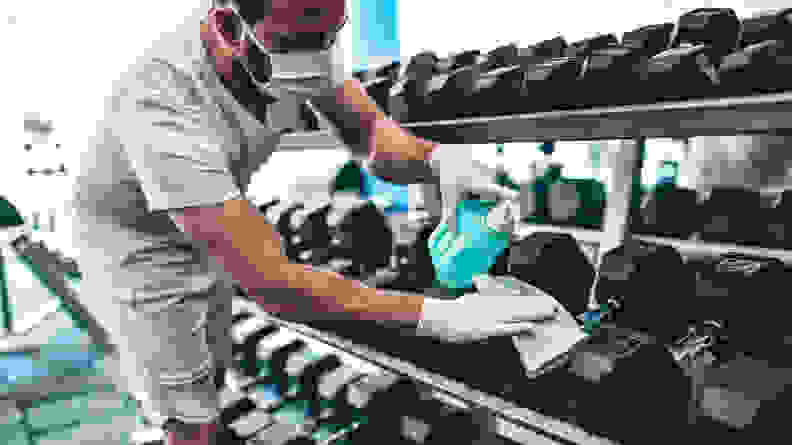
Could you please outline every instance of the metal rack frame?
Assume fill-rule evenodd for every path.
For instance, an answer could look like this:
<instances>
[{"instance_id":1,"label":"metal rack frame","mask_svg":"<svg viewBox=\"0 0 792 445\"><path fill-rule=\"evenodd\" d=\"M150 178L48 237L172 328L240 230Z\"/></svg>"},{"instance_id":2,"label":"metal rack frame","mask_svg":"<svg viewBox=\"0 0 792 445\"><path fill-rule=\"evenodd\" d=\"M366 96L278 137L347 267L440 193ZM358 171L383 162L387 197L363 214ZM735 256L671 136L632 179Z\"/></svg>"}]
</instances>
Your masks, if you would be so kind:
<instances>
[{"instance_id":1,"label":"metal rack frame","mask_svg":"<svg viewBox=\"0 0 792 445\"><path fill-rule=\"evenodd\" d=\"M646 138L673 138L760 133L784 133L792 129L792 91L779 94L673 102L567 111L557 111L518 115L407 123L401 125L416 135L438 143L465 144L591 140L621 140L614 162L603 226L601 231L541 225L521 224L517 229L519 237L538 230L569 233L584 242L598 244L596 262L598 266L603 254L632 236L629 226L635 191L640 184ZM532 443L539 431L559 442L591 445L613 442L587 433L578 427L540 415L534 411L477 391L441 376L433 375L399 360L308 327L275 319L293 329L405 375L474 406L484 407L497 418L501 434L520 443ZM686 255L710 255L736 251L776 257L788 263L792 262L792 251L636 235L635 238L674 246ZM290 135L283 147L297 149L340 148L342 143L330 131Z\"/></svg>"}]
</instances>

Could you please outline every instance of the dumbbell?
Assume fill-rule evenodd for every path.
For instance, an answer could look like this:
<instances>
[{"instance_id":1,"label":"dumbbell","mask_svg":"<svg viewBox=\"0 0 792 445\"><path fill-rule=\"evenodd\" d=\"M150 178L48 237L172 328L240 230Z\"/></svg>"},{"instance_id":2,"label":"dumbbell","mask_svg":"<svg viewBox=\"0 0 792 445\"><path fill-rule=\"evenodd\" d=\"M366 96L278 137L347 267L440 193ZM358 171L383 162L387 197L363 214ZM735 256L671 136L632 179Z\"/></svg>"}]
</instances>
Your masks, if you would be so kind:
<instances>
[{"instance_id":1,"label":"dumbbell","mask_svg":"<svg viewBox=\"0 0 792 445\"><path fill-rule=\"evenodd\" d=\"M265 203L258 206L258 208L259 212L267 216L271 209L280 204L281 202L280 198L276 198L274 199L269 201Z\"/></svg>"},{"instance_id":2,"label":"dumbbell","mask_svg":"<svg viewBox=\"0 0 792 445\"><path fill-rule=\"evenodd\" d=\"M321 414L319 404L320 400L319 391L319 384L322 378L328 374L343 366L341 359L335 354L329 354L316 359L312 360L301 357L294 359L287 365L286 370L287 374L298 382L299 389L295 390L293 397L299 400L309 402L309 415L317 417Z\"/></svg>"},{"instance_id":3,"label":"dumbbell","mask_svg":"<svg viewBox=\"0 0 792 445\"><path fill-rule=\"evenodd\" d=\"M428 82L437 71L437 66L439 59L434 52L422 52L412 57L409 63L404 68L404 72L391 89L388 107L390 113L397 121L406 122L421 120L425 115L420 108L426 104L425 98L427 93Z\"/></svg>"},{"instance_id":4,"label":"dumbbell","mask_svg":"<svg viewBox=\"0 0 792 445\"><path fill-rule=\"evenodd\" d=\"M250 380L258 376L259 372L258 362L260 361L258 354L259 344L263 341L273 336L281 331L279 327L272 322L263 318L254 316L247 312L233 315L231 331L232 339L232 357L239 359L242 373L241 377L245 377Z\"/></svg>"},{"instance_id":5,"label":"dumbbell","mask_svg":"<svg viewBox=\"0 0 792 445\"><path fill-rule=\"evenodd\" d=\"M740 40L740 47L745 48L758 43L771 40L790 40L789 32L792 25L792 8L782 8L784 9L760 11L749 17L742 20Z\"/></svg>"},{"instance_id":6,"label":"dumbbell","mask_svg":"<svg viewBox=\"0 0 792 445\"><path fill-rule=\"evenodd\" d=\"M699 234L701 241L735 243L749 245L761 244L766 233L767 223L766 219L767 213L764 209L760 192L739 187L717 187L712 189L709 198L703 202L700 209L701 223Z\"/></svg>"},{"instance_id":7,"label":"dumbbell","mask_svg":"<svg viewBox=\"0 0 792 445\"><path fill-rule=\"evenodd\" d=\"M588 299L595 277L594 268L576 240L569 234L545 232L536 232L511 245L509 260L509 274L550 294L575 316L586 311ZM559 274L558 270L563 270L564 274Z\"/></svg>"},{"instance_id":8,"label":"dumbbell","mask_svg":"<svg viewBox=\"0 0 792 445\"><path fill-rule=\"evenodd\" d=\"M792 221L792 190L785 190L780 195L778 200L768 211L767 222L768 220L768 233L762 246L772 248L781 248L788 249L792 244L792 224L789 223Z\"/></svg>"},{"instance_id":9,"label":"dumbbell","mask_svg":"<svg viewBox=\"0 0 792 445\"><path fill-rule=\"evenodd\" d=\"M701 8L683 14L676 24L669 49L640 64L638 68L641 78L643 94L637 100L651 102L688 99L712 96L718 93L717 71L724 57L737 48L740 30L740 22L734 11L727 8Z\"/></svg>"},{"instance_id":10,"label":"dumbbell","mask_svg":"<svg viewBox=\"0 0 792 445\"><path fill-rule=\"evenodd\" d=\"M587 57L594 51L618 43L617 37L607 33L569 44L564 51L563 57L559 57L533 64L529 60L524 68L525 72L524 94L521 98L522 102L518 112L535 112L562 109L570 109L579 107L576 90L577 82L583 72L583 66Z\"/></svg>"},{"instance_id":11,"label":"dumbbell","mask_svg":"<svg viewBox=\"0 0 792 445\"><path fill-rule=\"evenodd\" d=\"M730 95L746 95L782 91L790 88L789 76L792 69L790 62L790 31L792 31L792 8L771 11L763 11L743 20L739 49L725 57L717 73L724 93Z\"/></svg>"},{"instance_id":12,"label":"dumbbell","mask_svg":"<svg viewBox=\"0 0 792 445\"><path fill-rule=\"evenodd\" d=\"M299 116L302 127L300 130L305 131L319 131L320 129L319 118L316 111L306 102L305 102L300 105L299 110Z\"/></svg>"},{"instance_id":13,"label":"dumbbell","mask_svg":"<svg viewBox=\"0 0 792 445\"><path fill-rule=\"evenodd\" d=\"M395 81L398 78L401 67L401 61L395 61L378 68L375 72L375 77L384 77L391 78Z\"/></svg>"},{"instance_id":14,"label":"dumbbell","mask_svg":"<svg viewBox=\"0 0 792 445\"><path fill-rule=\"evenodd\" d=\"M353 72L353 77L363 84L372 80L378 77L374 70L358 70Z\"/></svg>"},{"instance_id":15,"label":"dumbbell","mask_svg":"<svg viewBox=\"0 0 792 445\"><path fill-rule=\"evenodd\" d=\"M394 78L382 76L372 79L362 83L362 85L369 97L373 99L374 101L384 113L389 114L390 92L396 82Z\"/></svg>"},{"instance_id":16,"label":"dumbbell","mask_svg":"<svg viewBox=\"0 0 792 445\"><path fill-rule=\"evenodd\" d=\"M525 395L525 400L545 415L572 423L587 431L625 444L634 443L663 444L686 431L687 423L686 411L690 397L690 383L665 346L649 337L631 330L610 326L604 326L591 335L588 339L571 350L565 363L533 379L525 379L520 389ZM564 397L558 395L559 388L563 388Z\"/></svg>"},{"instance_id":17,"label":"dumbbell","mask_svg":"<svg viewBox=\"0 0 792 445\"><path fill-rule=\"evenodd\" d=\"M489 54L486 59L479 64L468 67L455 73L446 83L445 88L449 90L448 96L456 97L456 117L470 117L509 114L520 110L520 105L514 100L524 93L525 69L542 61L561 56L567 44L561 36L526 48L518 48L514 45L498 48Z\"/></svg>"},{"instance_id":18,"label":"dumbbell","mask_svg":"<svg viewBox=\"0 0 792 445\"><path fill-rule=\"evenodd\" d=\"M779 92L792 88L792 83L789 79L792 74L792 40L767 40L736 51L726 56L718 69L718 76L721 88L725 95L735 96Z\"/></svg>"},{"instance_id":19,"label":"dumbbell","mask_svg":"<svg viewBox=\"0 0 792 445\"><path fill-rule=\"evenodd\" d=\"M564 56L567 57L587 56L596 50L613 46L619 43L618 38L612 34L602 34L594 37L571 43L567 46L564 52Z\"/></svg>"},{"instance_id":20,"label":"dumbbell","mask_svg":"<svg viewBox=\"0 0 792 445\"><path fill-rule=\"evenodd\" d=\"M297 211L306 209L303 203L294 203L278 216L276 227L280 235L281 235L286 255L291 261L299 261L300 252L297 246L299 240L294 238L296 235L296 228L292 224L292 217Z\"/></svg>"},{"instance_id":21,"label":"dumbbell","mask_svg":"<svg viewBox=\"0 0 792 445\"><path fill-rule=\"evenodd\" d=\"M339 258L351 260L353 264L344 272L350 276L361 277L374 273L378 268L388 267L393 252L394 236L387 219L380 209L373 202L361 200L351 205L336 205L328 223L334 228L334 238L331 244L331 258Z\"/></svg>"},{"instance_id":22,"label":"dumbbell","mask_svg":"<svg viewBox=\"0 0 792 445\"><path fill-rule=\"evenodd\" d=\"M484 56L484 60L480 64L483 72L515 65L519 64L519 49L516 44L511 44L500 46L490 51Z\"/></svg>"},{"instance_id":23,"label":"dumbbell","mask_svg":"<svg viewBox=\"0 0 792 445\"><path fill-rule=\"evenodd\" d=\"M645 61L668 48L674 24L669 23L645 26L624 34L620 45L609 39L604 42L607 46L589 50L581 72L581 77L575 88L577 92L576 97L581 106L601 106L626 105L634 102L636 93L640 87L640 79L637 67L638 63ZM609 88L614 85L619 85L618 89Z\"/></svg>"},{"instance_id":24,"label":"dumbbell","mask_svg":"<svg viewBox=\"0 0 792 445\"><path fill-rule=\"evenodd\" d=\"M38 170L37 169L29 168L27 170L27 175L32 176L38 174L47 176L51 176L57 174L66 175L67 171L64 164L61 163L58 169L46 168Z\"/></svg>"},{"instance_id":25,"label":"dumbbell","mask_svg":"<svg viewBox=\"0 0 792 445\"><path fill-rule=\"evenodd\" d=\"M392 376L380 375L370 375L360 381L349 390L349 403L357 409L363 412L367 418L367 422L347 436L347 442L356 444L372 443L372 439L396 444L409 442L402 435L404 414L420 403L421 396L416 385L412 381Z\"/></svg>"},{"instance_id":26,"label":"dumbbell","mask_svg":"<svg viewBox=\"0 0 792 445\"><path fill-rule=\"evenodd\" d=\"M697 285L698 296L707 307L707 314L712 318L724 321L730 333L731 341L747 353L766 360L780 360L779 352L785 337L789 335L786 328L790 305L785 298L773 298L776 289L784 289L789 283L786 267L782 261L776 258L736 253L730 253L719 256L714 261L705 263L699 270Z\"/></svg>"},{"instance_id":27,"label":"dumbbell","mask_svg":"<svg viewBox=\"0 0 792 445\"><path fill-rule=\"evenodd\" d=\"M417 233L416 238L412 244L403 246L397 246L396 263L387 270L380 273L366 281L370 287L383 288L397 291L418 292L430 287L434 284L436 276L428 246L428 241L436 226L435 224L427 224Z\"/></svg>"},{"instance_id":28,"label":"dumbbell","mask_svg":"<svg viewBox=\"0 0 792 445\"><path fill-rule=\"evenodd\" d=\"M319 255L314 256L314 252L320 252L330 246L332 238L332 232L327 220L328 215L332 210L332 204L328 203L305 214L299 216L302 221L299 225L296 232L301 241L296 246L303 254L310 253L310 257L302 256L301 260L308 261L312 264L317 266L326 263L326 259Z\"/></svg>"},{"instance_id":29,"label":"dumbbell","mask_svg":"<svg viewBox=\"0 0 792 445\"><path fill-rule=\"evenodd\" d=\"M601 303L615 298L622 307L614 322L619 326L647 333L665 344L670 344L680 332L684 332L689 324L696 320L695 307L691 300L695 292L695 272L687 267L683 258L674 247L656 244L636 239L629 239L621 245L605 253L602 258L594 291L596 300Z\"/></svg>"},{"instance_id":30,"label":"dumbbell","mask_svg":"<svg viewBox=\"0 0 792 445\"><path fill-rule=\"evenodd\" d=\"M332 209L332 203L306 208L304 203L296 203L285 209L276 207L271 213L277 214L277 229L281 236L286 256L292 261L300 263L310 263L316 265L324 264L325 260L321 254L329 245L331 238L331 231L327 224L327 215Z\"/></svg>"},{"instance_id":31,"label":"dumbbell","mask_svg":"<svg viewBox=\"0 0 792 445\"><path fill-rule=\"evenodd\" d=\"M640 215L637 232L665 237L670 237L682 239L689 239L699 225L698 214L699 210L698 201L698 194L695 190L682 188L672 184L664 184L654 187L642 200Z\"/></svg>"}]
</instances>

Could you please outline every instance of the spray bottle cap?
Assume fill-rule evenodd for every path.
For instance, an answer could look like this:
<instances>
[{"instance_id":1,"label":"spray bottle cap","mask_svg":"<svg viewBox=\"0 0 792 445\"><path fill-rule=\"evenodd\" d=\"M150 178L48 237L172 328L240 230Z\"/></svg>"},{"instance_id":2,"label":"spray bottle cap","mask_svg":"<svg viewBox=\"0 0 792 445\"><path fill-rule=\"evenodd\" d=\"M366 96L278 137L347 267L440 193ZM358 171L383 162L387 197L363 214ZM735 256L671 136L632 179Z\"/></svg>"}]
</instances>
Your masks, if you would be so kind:
<instances>
[{"instance_id":1,"label":"spray bottle cap","mask_svg":"<svg viewBox=\"0 0 792 445\"><path fill-rule=\"evenodd\" d=\"M487 224L489 228L497 232L512 233L516 230L516 220L512 201L508 200L504 200L497 205L490 211L487 217Z\"/></svg>"}]
</instances>

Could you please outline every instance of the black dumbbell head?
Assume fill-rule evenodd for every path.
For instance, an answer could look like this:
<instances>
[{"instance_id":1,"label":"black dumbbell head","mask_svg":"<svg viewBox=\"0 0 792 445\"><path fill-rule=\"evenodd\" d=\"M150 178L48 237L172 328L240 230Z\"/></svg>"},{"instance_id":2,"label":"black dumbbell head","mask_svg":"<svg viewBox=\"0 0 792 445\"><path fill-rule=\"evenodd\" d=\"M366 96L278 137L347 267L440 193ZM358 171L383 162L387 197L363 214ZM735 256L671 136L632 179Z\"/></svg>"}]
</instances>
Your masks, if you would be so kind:
<instances>
[{"instance_id":1,"label":"black dumbbell head","mask_svg":"<svg viewBox=\"0 0 792 445\"><path fill-rule=\"evenodd\" d=\"M761 11L743 20L741 30L740 46L743 48L751 45L770 40L788 40L792 29L792 8L784 8L784 9L768 11Z\"/></svg>"},{"instance_id":2,"label":"black dumbbell head","mask_svg":"<svg viewBox=\"0 0 792 445\"><path fill-rule=\"evenodd\" d=\"M510 249L509 264L509 274L546 292L554 297L573 314L579 314L586 311L589 294L595 278L594 268L575 238L568 234L537 232L513 244Z\"/></svg>"},{"instance_id":3,"label":"black dumbbell head","mask_svg":"<svg viewBox=\"0 0 792 445\"><path fill-rule=\"evenodd\" d=\"M666 23L646 26L624 33L622 37L622 45L640 52L645 55L652 56L657 54L663 51L669 47L674 27L674 23Z\"/></svg>"},{"instance_id":4,"label":"black dumbbell head","mask_svg":"<svg viewBox=\"0 0 792 445\"><path fill-rule=\"evenodd\" d=\"M704 44L716 48L724 55L734 50L738 47L741 24L734 10L730 8L700 8L688 12L680 16L675 28L670 47L677 47L688 44L695 45Z\"/></svg>"},{"instance_id":5,"label":"black dumbbell head","mask_svg":"<svg viewBox=\"0 0 792 445\"><path fill-rule=\"evenodd\" d=\"M604 34L572 43L565 49L565 56L570 57L585 56L589 55L593 50L602 49L612 46L618 45L619 42L617 37L612 34Z\"/></svg>"}]
</instances>

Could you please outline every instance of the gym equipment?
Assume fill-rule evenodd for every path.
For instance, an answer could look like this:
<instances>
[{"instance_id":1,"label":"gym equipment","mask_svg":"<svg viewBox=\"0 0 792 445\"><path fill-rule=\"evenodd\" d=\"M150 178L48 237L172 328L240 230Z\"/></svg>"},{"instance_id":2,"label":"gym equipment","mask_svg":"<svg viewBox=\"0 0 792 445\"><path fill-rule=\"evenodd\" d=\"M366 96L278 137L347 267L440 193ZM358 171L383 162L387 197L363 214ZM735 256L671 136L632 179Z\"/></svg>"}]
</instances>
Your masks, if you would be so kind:
<instances>
[{"instance_id":1,"label":"gym equipment","mask_svg":"<svg viewBox=\"0 0 792 445\"><path fill-rule=\"evenodd\" d=\"M548 111L563 109L572 109L577 107L577 99L574 94L574 83L580 77L585 57L581 55L576 55L550 59L533 64L529 64L523 67L524 73L523 90L519 97L521 102L515 111L526 113Z\"/></svg>"},{"instance_id":2,"label":"gym equipment","mask_svg":"<svg viewBox=\"0 0 792 445\"><path fill-rule=\"evenodd\" d=\"M779 360L778 354L785 337L789 335L786 318L790 308L787 298L775 298L776 293L780 295L789 283L786 268L783 262L775 258L763 257L730 252L704 264L699 270L697 285L697 293L702 305L706 305L709 317L725 323L730 335L732 344L758 359L771 360ZM762 296L773 303L773 310L768 310Z\"/></svg>"},{"instance_id":3,"label":"gym equipment","mask_svg":"<svg viewBox=\"0 0 792 445\"><path fill-rule=\"evenodd\" d=\"M618 44L618 38L612 34L603 34L594 37L571 43L567 46L564 52L564 57L570 57L589 56L594 50L603 49Z\"/></svg>"},{"instance_id":4,"label":"gym equipment","mask_svg":"<svg viewBox=\"0 0 792 445\"><path fill-rule=\"evenodd\" d=\"M668 48L673 30L675 25L672 23L663 23L644 26L623 34L621 42L622 46L632 49L644 55L653 56Z\"/></svg>"},{"instance_id":5,"label":"gym equipment","mask_svg":"<svg viewBox=\"0 0 792 445\"><path fill-rule=\"evenodd\" d=\"M605 253L601 261L598 280L595 287L595 297L598 302L606 302L614 298L622 306L614 322L621 327L629 328L649 334L666 344L670 344L696 317L690 311L679 309L695 295L695 276L692 270L686 267L684 260L677 250L671 246L660 245L634 239L629 239L619 246Z\"/></svg>"},{"instance_id":6,"label":"gym equipment","mask_svg":"<svg viewBox=\"0 0 792 445\"><path fill-rule=\"evenodd\" d=\"M530 186L526 193L530 193L530 189L534 188L534 213L528 217L551 222L555 225L563 226L568 225L580 226L598 229L602 225L606 203L605 185L595 179L574 179L562 177L562 165L554 162L546 170L544 175L540 178L536 179L533 187Z\"/></svg>"},{"instance_id":7,"label":"gym equipment","mask_svg":"<svg viewBox=\"0 0 792 445\"><path fill-rule=\"evenodd\" d=\"M770 11L763 11L743 20L739 49L725 57L717 72L725 95L745 95L776 92L789 89L792 85L788 79L792 70L790 60L790 31L792 31L792 8Z\"/></svg>"},{"instance_id":8,"label":"gym equipment","mask_svg":"<svg viewBox=\"0 0 792 445\"><path fill-rule=\"evenodd\" d=\"M487 53L484 59L481 63L481 70L484 72L496 69L519 64L519 50L516 44L508 44L494 49Z\"/></svg>"},{"instance_id":9,"label":"gym equipment","mask_svg":"<svg viewBox=\"0 0 792 445\"><path fill-rule=\"evenodd\" d=\"M524 401L545 415L569 421L589 431L626 444L634 443L663 444L680 435L685 436L690 388L688 380L665 347L648 336L615 326L602 326L587 340L573 348L559 366L553 368L533 379L524 379L520 388Z\"/></svg>"},{"instance_id":10,"label":"gym equipment","mask_svg":"<svg viewBox=\"0 0 792 445\"><path fill-rule=\"evenodd\" d=\"M258 376L261 369L260 362L258 355L259 343L279 332L279 328L271 322L250 316L246 316L246 318L239 317L232 320L232 355L235 359L239 360L238 365L242 373L242 377L247 377L248 382L252 379Z\"/></svg>"},{"instance_id":11,"label":"gym equipment","mask_svg":"<svg viewBox=\"0 0 792 445\"><path fill-rule=\"evenodd\" d=\"M742 20L741 26L740 47L745 48L752 45L766 41L773 40L788 40L790 37L790 31L792 27L792 8L781 9L768 11L762 11Z\"/></svg>"},{"instance_id":12,"label":"gym equipment","mask_svg":"<svg viewBox=\"0 0 792 445\"><path fill-rule=\"evenodd\" d=\"M790 78L792 71L792 42L781 40L767 40L749 46L727 55L718 69L718 75L724 94L735 96L777 92L790 89L792 85Z\"/></svg>"},{"instance_id":13,"label":"gym equipment","mask_svg":"<svg viewBox=\"0 0 792 445\"><path fill-rule=\"evenodd\" d=\"M29 176L38 175L51 176L56 174L65 175L67 174L67 170L62 162L57 169L48 168L37 170L38 169L28 168L26 171Z\"/></svg>"},{"instance_id":14,"label":"gym equipment","mask_svg":"<svg viewBox=\"0 0 792 445\"><path fill-rule=\"evenodd\" d=\"M428 241L436 226L435 224L428 224L419 231L414 242L409 245L398 245L396 249L395 262L388 270L380 273L366 281L368 286L406 292L420 292L434 285L437 278L428 245Z\"/></svg>"},{"instance_id":15,"label":"gym equipment","mask_svg":"<svg viewBox=\"0 0 792 445\"><path fill-rule=\"evenodd\" d=\"M624 34L621 45L605 38L603 44L608 45L587 50L586 59L582 68L581 76L575 87L580 106L601 106L626 105L634 102L636 93L640 87L640 79L637 67L638 63L645 61L666 49L670 40L674 24L668 23L642 27ZM614 85L619 85L618 89L609 88Z\"/></svg>"},{"instance_id":16,"label":"gym equipment","mask_svg":"<svg viewBox=\"0 0 792 445\"><path fill-rule=\"evenodd\" d=\"M294 237L296 234L296 228L292 226L292 217L295 212L305 209L304 203L294 203L278 216L276 227L281 236L286 256L293 261L299 261L300 253L299 249L297 247L298 241Z\"/></svg>"},{"instance_id":17,"label":"gym equipment","mask_svg":"<svg viewBox=\"0 0 792 445\"><path fill-rule=\"evenodd\" d=\"M500 115L512 112L519 108L516 104L512 104L515 98L522 91L524 79L524 67L555 57L561 57L566 46L566 42L561 36L526 48L517 48L514 44L498 48L491 52L479 63L457 71L449 76L444 83L440 95L445 92L445 96L438 98L449 112L449 117L472 117L484 115Z\"/></svg>"},{"instance_id":18,"label":"gym equipment","mask_svg":"<svg viewBox=\"0 0 792 445\"><path fill-rule=\"evenodd\" d=\"M366 423L346 437L348 443L357 444L373 443L373 440L385 441L392 444L409 443L403 435L403 423L405 407L415 407L421 403L421 396L415 384L408 380L389 375L371 375L361 380L351 387L348 395L350 404L363 412L367 419Z\"/></svg>"},{"instance_id":19,"label":"gym equipment","mask_svg":"<svg viewBox=\"0 0 792 445\"><path fill-rule=\"evenodd\" d=\"M308 415L316 417L320 415L321 411L319 391L319 382L322 377L341 367L342 363L338 356L334 355L329 355L308 365L306 368L301 371L298 377L298 389L295 395L296 399L307 401L309 404Z\"/></svg>"},{"instance_id":20,"label":"gym equipment","mask_svg":"<svg viewBox=\"0 0 792 445\"><path fill-rule=\"evenodd\" d=\"M319 119L316 113L307 102L300 104L299 112L300 120L302 126L301 131L320 131Z\"/></svg>"},{"instance_id":21,"label":"gym equipment","mask_svg":"<svg viewBox=\"0 0 792 445\"><path fill-rule=\"evenodd\" d=\"M270 210L271 209L281 203L280 199L277 198L258 206L258 210L263 214L267 215Z\"/></svg>"},{"instance_id":22,"label":"gym equipment","mask_svg":"<svg viewBox=\"0 0 792 445\"><path fill-rule=\"evenodd\" d=\"M398 78L401 67L401 61L395 61L378 68L375 72L375 77L386 77L391 78L395 80Z\"/></svg>"},{"instance_id":23,"label":"gym equipment","mask_svg":"<svg viewBox=\"0 0 792 445\"><path fill-rule=\"evenodd\" d=\"M434 52L422 52L412 57L404 69L404 73L391 89L388 106L391 116L399 122L408 122L422 120L427 113L421 109L426 103L428 84L433 75L438 72L439 59Z\"/></svg>"},{"instance_id":24,"label":"gym equipment","mask_svg":"<svg viewBox=\"0 0 792 445\"><path fill-rule=\"evenodd\" d=\"M578 107L575 84L576 80L580 77L585 59L593 50L612 44L619 43L614 35L602 35L563 46L563 56L555 56L549 59L541 56L526 56L521 68L522 73L521 90L519 96L519 103L509 112L537 112L561 109L570 109Z\"/></svg>"},{"instance_id":25,"label":"gym equipment","mask_svg":"<svg viewBox=\"0 0 792 445\"><path fill-rule=\"evenodd\" d=\"M778 200L768 212L768 233L762 246L772 248L783 248L787 249L792 247L792 211L792 190L785 190L780 195Z\"/></svg>"},{"instance_id":26,"label":"gym equipment","mask_svg":"<svg viewBox=\"0 0 792 445\"><path fill-rule=\"evenodd\" d=\"M394 78L388 77L377 77L361 84L367 93L374 101L384 113L389 114L389 104L390 92L396 81Z\"/></svg>"},{"instance_id":27,"label":"gym equipment","mask_svg":"<svg viewBox=\"0 0 792 445\"><path fill-rule=\"evenodd\" d=\"M393 251L394 235L387 219L374 203L362 200L357 205L346 207L334 227L334 235L331 247L330 257L352 260L352 265L344 272L350 276L361 276L373 273L379 268L387 267L390 263L391 256Z\"/></svg>"},{"instance_id":28,"label":"gym equipment","mask_svg":"<svg viewBox=\"0 0 792 445\"><path fill-rule=\"evenodd\" d=\"M749 245L761 244L766 232L766 222L764 217L768 214L764 211L760 192L737 187L717 187L712 189L710 196L701 206L701 223L699 234L701 241L733 243Z\"/></svg>"},{"instance_id":29,"label":"gym equipment","mask_svg":"<svg viewBox=\"0 0 792 445\"><path fill-rule=\"evenodd\" d=\"M327 221L327 217L332 208L332 204L326 204L304 215L304 219L295 232L301 241L295 247L301 251L301 260L307 261L316 266L321 265L326 263L326 259L320 255L316 255L316 252L321 252L330 246L332 238L332 231ZM305 254L310 252L310 257L306 259Z\"/></svg>"},{"instance_id":30,"label":"gym equipment","mask_svg":"<svg viewBox=\"0 0 792 445\"><path fill-rule=\"evenodd\" d=\"M699 226L698 215L699 208L698 203L698 194L695 190L682 188L672 184L658 184L644 198L641 205L640 218L636 225L636 232L646 234L683 239L689 239Z\"/></svg>"},{"instance_id":31,"label":"gym equipment","mask_svg":"<svg viewBox=\"0 0 792 445\"><path fill-rule=\"evenodd\" d=\"M735 11L727 8L700 8L683 14L679 19L674 30L669 49L640 64L638 68L641 78L643 95L637 100L653 102L668 100L680 100L712 96L717 94L717 70L723 58L737 48L740 30L740 23Z\"/></svg>"},{"instance_id":32,"label":"gym equipment","mask_svg":"<svg viewBox=\"0 0 792 445\"><path fill-rule=\"evenodd\" d=\"M509 260L509 274L548 293L555 298L574 315L585 312L589 296L595 277L595 270L576 240L568 234L545 232L536 232L511 245Z\"/></svg>"}]
</instances>

